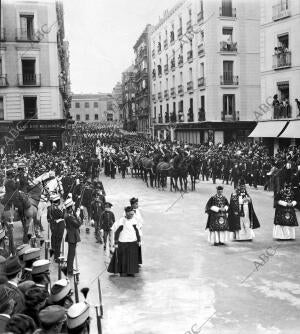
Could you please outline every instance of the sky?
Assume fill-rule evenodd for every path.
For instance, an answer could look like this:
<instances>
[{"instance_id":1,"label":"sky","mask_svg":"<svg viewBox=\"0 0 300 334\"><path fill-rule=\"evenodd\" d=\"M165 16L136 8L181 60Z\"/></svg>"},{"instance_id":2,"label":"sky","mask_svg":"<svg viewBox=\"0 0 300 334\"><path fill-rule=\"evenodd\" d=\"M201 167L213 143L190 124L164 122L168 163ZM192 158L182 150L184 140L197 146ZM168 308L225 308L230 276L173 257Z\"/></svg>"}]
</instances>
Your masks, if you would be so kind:
<instances>
[{"instance_id":1,"label":"sky","mask_svg":"<svg viewBox=\"0 0 300 334\"><path fill-rule=\"evenodd\" d=\"M70 44L70 64L71 88L73 93L95 93L99 92L110 93L117 82L121 80L121 73L133 63L134 59L134 54L133 47L138 38L141 34L148 23L154 25L158 23L159 17L162 17L164 10L172 8L178 1L176 0L63 0L66 38Z\"/></svg>"}]
</instances>

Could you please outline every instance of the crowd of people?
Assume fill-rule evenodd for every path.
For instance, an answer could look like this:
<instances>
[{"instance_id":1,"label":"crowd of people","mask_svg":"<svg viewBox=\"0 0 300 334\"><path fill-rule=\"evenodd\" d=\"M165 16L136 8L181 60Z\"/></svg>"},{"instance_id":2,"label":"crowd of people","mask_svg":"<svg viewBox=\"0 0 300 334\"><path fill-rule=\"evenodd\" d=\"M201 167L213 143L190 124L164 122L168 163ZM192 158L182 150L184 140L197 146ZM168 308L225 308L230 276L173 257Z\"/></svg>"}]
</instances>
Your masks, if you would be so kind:
<instances>
[{"instance_id":1,"label":"crowd of people","mask_svg":"<svg viewBox=\"0 0 300 334\"><path fill-rule=\"evenodd\" d=\"M207 228L209 232L209 241L216 246L223 245L228 239L228 233L232 233L233 240L252 240L255 236L253 231L261 226L255 213L251 197L247 191L246 184L255 188L261 184L265 190L273 190L275 213L273 237L280 240L295 239L295 228L298 224L295 210L300 205L300 147L292 146L279 150L275 155L271 155L268 149L260 143L244 143L192 145L174 142L161 142L135 135L124 134L115 129L84 126L78 129L78 135L75 143L70 143L61 151L44 152L41 148L38 152L3 154L1 164L1 184L3 191L1 196L0 263L0 333L89 333L90 307L87 301L80 302L72 297L71 280L76 274L76 253L77 245L80 240L80 228L85 227L86 233L90 233L94 226L95 242L103 245L104 251L111 255L107 272L127 276L133 276L139 272L139 268L142 264L142 232L143 220L138 204L138 198L132 197L124 210L124 215L117 220L113 212L113 204L106 200L107 195L99 176L101 169L107 177L115 178L118 171L123 178L127 177L128 170L133 169L136 157L141 155L149 158L158 157L158 161L170 161L178 156L188 160L195 158L198 162L198 176L202 181L221 182L225 184L233 183L234 190L229 201L223 194L223 187L219 184L216 194L208 200L205 211L208 215ZM33 231L23 228L28 241L16 247L13 242L14 236L9 234L11 221L13 220L12 207L18 207L18 201L22 203L21 210L30 209L34 204L27 195L37 183L40 190L37 204L44 202L47 207L48 232L44 230L37 210L37 216L32 217ZM62 278L50 286L50 266L52 258L58 265ZM38 246L37 239L51 239L49 252L45 242L45 257L41 253L42 242ZM68 246L67 259L62 258L64 235Z\"/></svg>"}]
</instances>

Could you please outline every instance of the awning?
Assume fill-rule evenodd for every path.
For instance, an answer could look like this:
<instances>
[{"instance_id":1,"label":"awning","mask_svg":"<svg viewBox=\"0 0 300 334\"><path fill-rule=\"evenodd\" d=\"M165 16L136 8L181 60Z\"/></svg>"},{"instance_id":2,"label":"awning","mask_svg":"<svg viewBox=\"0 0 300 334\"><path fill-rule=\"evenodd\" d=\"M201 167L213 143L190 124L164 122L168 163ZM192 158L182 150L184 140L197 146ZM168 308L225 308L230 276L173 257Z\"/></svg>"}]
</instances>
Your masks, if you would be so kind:
<instances>
[{"instance_id":1,"label":"awning","mask_svg":"<svg viewBox=\"0 0 300 334\"><path fill-rule=\"evenodd\" d=\"M280 138L300 138L300 120L291 120L288 125L284 131L280 136Z\"/></svg>"},{"instance_id":2,"label":"awning","mask_svg":"<svg viewBox=\"0 0 300 334\"><path fill-rule=\"evenodd\" d=\"M275 138L279 136L286 126L288 122L286 121L264 121L262 122L258 122L257 126L255 128L252 132L248 137L254 137L271 138Z\"/></svg>"}]
</instances>

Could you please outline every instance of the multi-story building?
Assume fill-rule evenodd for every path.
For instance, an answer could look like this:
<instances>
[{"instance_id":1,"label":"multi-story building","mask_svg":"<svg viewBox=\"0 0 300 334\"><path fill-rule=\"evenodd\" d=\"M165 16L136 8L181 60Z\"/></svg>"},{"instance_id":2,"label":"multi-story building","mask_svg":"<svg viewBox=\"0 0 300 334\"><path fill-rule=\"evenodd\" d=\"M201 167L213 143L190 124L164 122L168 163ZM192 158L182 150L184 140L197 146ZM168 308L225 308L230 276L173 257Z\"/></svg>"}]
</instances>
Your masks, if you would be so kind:
<instances>
[{"instance_id":1,"label":"multi-story building","mask_svg":"<svg viewBox=\"0 0 300 334\"><path fill-rule=\"evenodd\" d=\"M264 142L271 145L275 144L275 149L282 145L293 143L300 138L300 120L295 119L300 116L300 37L299 33L300 23L300 2L297 0L262 0L260 6L261 6L260 49L261 56L260 60L261 76L261 103L257 111L257 118L262 121L257 126L251 136L264 138Z\"/></svg>"},{"instance_id":2,"label":"multi-story building","mask_svg":"<svg viewBox=\"0 0 300 334\"><path fill-rule=\"evenodd\" d=\"M20 148L28 151L37 150L42 142L45 149L51 148L54 141L59 149L64 143L64 137L72 126L72 121L69 120L69 109L71 101L69 75L69 57L68 44L64 39L64 20L62 3L58 1L10 1L4 0L1 5L0 80L0 127L1 145L6 146L9 150Z\"/></svg>"},{"instance_id":3,"label":"multi-story building","mask_svg":"<svg viewBox=\"0 0 300 334\"><path fill-rule=\"evenodd\" d=\"M152 112L154 125L153 130L154 136L164 139L169 138L191 143L200 143L210 141L217 143L246 138L255 125L253 112L259 103L260 99L259 40L259 1L223 0L210 1L206 0L186 0L180 2L170 10L164 13L163 17L155 27L150 37L151 53L151 80Z\"/></svg>"},{"instance_id":4,"label":"multi-story building","mask_svg":"<svg viewBox=\"0 0 300 334\"><path fill-rule=\"evenodd\" d=\"M113 107L116 111L116 114L118 114L119 124L122 128L123 124L123 120L122 107L123 100L122 95L122 84L119 82L117 82L117 83L113 89L112 93L113 103Z\"/></svg>"},{"instance_id":5,"label":"multi-story building","mask_svg":"<svg viewBox=\"0 0 300 334\"><path fill-rule=\"evenodd\" d=\"M132 65L122 73L122 95L123 101L122 106L123 122L123 126L124 130L131 131L136 131L137 129L136 105L135 99L136 89L136 73L134 65Z\"/></svg>"},{"instance_id":6,"label":"multi-story building","mask_svg":"<svg viewBox=\"0 0 300 334\"><path fill-rule=\"evenodd\" d=\"M111 94L99 93L97 94L73 94L72 99L72 104L70 112L72 117L76 122L80 122L93 123L97 122L105 124L110 124L115 123L119 120L118 114L114 111L113 104L113 100Z\"/></svg>"},{"instance_id":7,"label":"multi-story building","mask_svg":"<svg viewBox=\"0 0 300 334\"><path fill-rule=\"evenodd\" d=\"M150 69L149 62L150 56L149 39L152 27L152 26L148 24L138 39L134 46L135 57L136 79L136 92L135 97L136 107L137 127L137 131L145 134L149 134L150 128L151 111L150 100L150 94L149 67Z\"/></svg>"}]
</instances>

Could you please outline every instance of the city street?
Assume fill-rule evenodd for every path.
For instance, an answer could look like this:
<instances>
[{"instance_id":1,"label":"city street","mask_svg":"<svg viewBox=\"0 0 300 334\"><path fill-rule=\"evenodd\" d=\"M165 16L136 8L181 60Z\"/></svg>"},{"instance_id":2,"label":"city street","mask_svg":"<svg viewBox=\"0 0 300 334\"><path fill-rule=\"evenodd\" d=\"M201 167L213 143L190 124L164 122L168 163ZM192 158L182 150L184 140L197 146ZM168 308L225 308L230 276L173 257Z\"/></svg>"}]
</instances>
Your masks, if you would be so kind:
<instances>
[{"instance_id":1,"label":"city street","mask_svg":"<svg viewBox=\"0 0 300 334\"><path fill-rule=\"evenodd\" d=\"M215 186L209 182L198 183L196 192L189 192L181 198L180 194L148 188L140 179L133 179L129 176L124 180L118 176L115 180L101 176L109 199L114 205L113 210L117 218L121 216L123 208L131 197L138 196L145 221L144 228L143 265L139 275L134 278L122 278L107 273L105 269L105 259L102 248L95 241L93 233L87 235L82 227L81 232L82 241L78 248L78 255L80 271L80 288L88 285L91 290L89 298L92 305L98 304L97 277L100 273L104 306L103 333L137 334L180 333L194 333L234 333L296 333L300 326L299 312L300 306L300 231L297 231L298 240L289 242L277 242L272 240L273 217L272 194L261 190L250 190L256 212L261 224L253 242L229 242L226 246L216 247L208 245L205 228L207 216L204 212L206 201L215 191ZM267 252L269 258L263 266L257 265L257 272L253 261L260 261L259 257ZM224 194L229 198L232 188L225 185ZM95 315L92 324L95 333Z\"/></svg>"}]
</instances>

